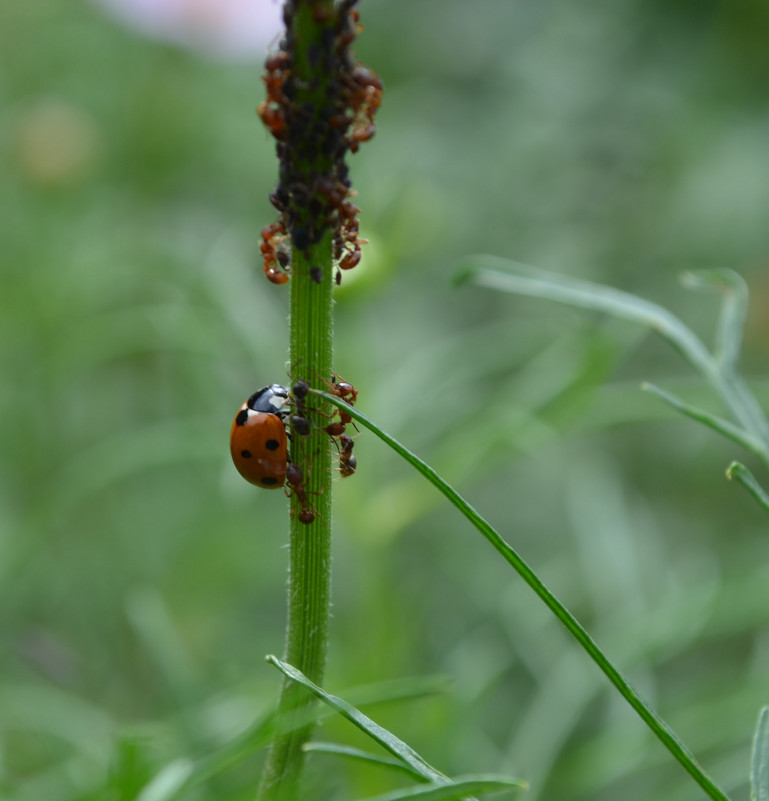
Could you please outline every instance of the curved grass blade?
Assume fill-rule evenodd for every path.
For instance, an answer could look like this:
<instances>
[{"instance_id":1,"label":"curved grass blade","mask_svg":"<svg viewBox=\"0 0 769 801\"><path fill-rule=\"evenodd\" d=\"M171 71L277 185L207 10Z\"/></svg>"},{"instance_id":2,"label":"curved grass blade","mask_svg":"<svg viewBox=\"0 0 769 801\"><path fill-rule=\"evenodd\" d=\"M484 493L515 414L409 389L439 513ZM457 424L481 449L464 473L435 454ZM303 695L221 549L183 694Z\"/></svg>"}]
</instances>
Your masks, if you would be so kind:
<instances>
[{"instance_id":1,"label":"curved grass blade","mask_svg":"<svg viewBox=\"0 0 769 801\"><path fill-rule=\"evenodd\" d=\"M528 785L522 781L502 776L490 775L468 775L456 777L450 785L429 786L421 785L390 792L367 799L365 801L408 801L412 799L416 801L454 801L460 799L467 799L469 794L479 794L517 789L526 789Z\"/></svg>"},{"instance_id":2,"label":"curved grass blade","mask_svg":"<svg viewBox=\"0 0 769 801\"><path fill-rule=\"evenodd\" d=\"M637 694L584 628L544 584L528 564L475 509L471 506L429 466L359 411L336 396L311 388L312 393L323 398L347 413L357 422L366 427L407 461L443 494L491 544L533 590L579 643L609 680L674 757L711 798L720 801L728 801L728 796L713 782L670 728Z\"/></svg>"},{"instance_id":3,"label":"curved grass blade","mask_svg":"<svg viewBox=\"0 0 769 801\"><path fill-rule=\"evenodd\" d=\"M330 754L345 757L404 772L420 781L426 782L430 781L410 765L399 759L382 756L355 748L334 743L314 741L303 744L303 750L307 752L314 752Z\"/></svg>"},{"instance_id":4,"label":"curved grass blade","mask_svg":"<svg viewBox=\"0 0 769 801\"><path fill-rule=\"evenodd\" d=\"M751 791L751 801L769 801L769 707L765 706L760 711L752 746L750 777Z\"/></svg>"},{"instance_id":5,"label":"curved grass blade","mask_svg":"<svg viewBox=\"0 0 769 801\"><path fill-rule=\"evenodd\" d=\"M268 655L265 660L274 665L288 678L301 685L323 702L348 720L377 742L392 755L406 763L412 770L429 781L439 784L446 784L450 781L447 776L431 766L418 754L405 743L390 732L377 724L357 709L342 699L327 693L292 666L283 662L273 655Z\"/></svg>"},{"instance_id":6,"label":"curved grass blade","mask_svg":"<svg viewBox=\"0 0 769 801\"><path fill-rule=\"evenodd\" d=\"M497 290L547 299L565 304L603 312L641 324L655 331L667 340L691 362L706 372L712 372L712 359L705 345L680 319L663 307L629 293L607 286L554 274L520 263L492 256L474 256L464 261L467 265L457 276L457 284L471 281L478 285ZM500 271L514 268L516 273Z\"/></svg>"},{"instance_id":7,"label":"curved grass blade","mask_svg":"<svg viewBox=\"0 0 769 801\"><path fill-rule=\"evenodd\" d=\"M170 798L176 798L181 790L206 781L242 763L256 751L267 746L276 732L277 717L274 711L256 722L240 734L206 756L195 762L193 768L184 782ZM428 676L424 677L409 677L350 689L348 696L360 704L368 704L409 699L447 692L451 682L446 676ZM332 714L332 710L308 710L306 715L292 719L297 728Z\"/></svg>"},{"instance_id":8,"label":"curved grass blade","mask_svg":"<svg viewBox=\"0 0 769 801\"><path fill-rule=\"evenodd\" d=\"M642 390L652 393L676 410L693 419L706 425L726 437L759 456L763 456L763 446L759 440L728 421L700 408L688 404L684 401L671 393L649 382L645 382L640 385Z\"/></svg>"},{"instance_id":9,"label":"curved grass blade","mask_svg":"<svg viewBox=\"0 0 769 801\"><path fill-rule=\"evenodd\" d=\"M644 325L657 332L676 349L709 381L739 422L749 431L761 439L763 448L762 460L769 465L769 422L745 382L720 359L713 357L699 338L678 318L663 307L614 288L553 274L513 261L491 256L475 256L465 260L466 267L457 276L457 284L472 281L476 284L501 291L547 299L574 306L600 311ZM722 328L730 329L737 324L739 312L734 311L734 322L723 322ZM723 333L719 337L733 337L733 333Z\"/></svg>"},{"instance_id":10,"label":"curved grass blade","mask_svg":"<svg viewBox=\"0 0 769 801\"><path fill-rule=\"evenodd\" d=\"M769 496L758 483L748 468L738 462L734 461L729 466L726 472L727 478L736 480L743 485L759 504L769 513Z\"/></svg>"},{"instance_id":11,"label":"curved grass blade","mask_svg":"<svg viewBox=\"0 0 769 801\"><path fill-rule=\"evenodd\" d=\"M715 356L722 366L731 370L736 369L742 344L749 296L747 285L740 275L729 269L719 269L684 273L682 277L682 285L692 289L716 291L722 295L722 302L715 342Z\"/></svg>"}]
</instances>

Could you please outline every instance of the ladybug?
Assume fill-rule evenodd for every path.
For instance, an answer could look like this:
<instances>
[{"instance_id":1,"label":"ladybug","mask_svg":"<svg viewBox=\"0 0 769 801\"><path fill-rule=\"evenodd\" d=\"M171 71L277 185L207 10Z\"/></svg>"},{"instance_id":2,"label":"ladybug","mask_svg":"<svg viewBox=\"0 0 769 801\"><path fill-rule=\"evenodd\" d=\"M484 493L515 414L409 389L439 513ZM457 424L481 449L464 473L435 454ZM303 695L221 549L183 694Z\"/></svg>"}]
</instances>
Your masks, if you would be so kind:
<instances>
[{"instance_id":1,"label":"ladybug","mask_svg":"<svg viewBox=\"0 0 769 801\"><path fill-rule=\"evenodd\" d=\"M283 418L289 413L287 408L288 390L281 385L273 384L254 393L241 407L233 422L230 435L231 457L240 475L254 485L268 489L281 488L285 483L288 464L287 435Z\"/></svg>"}]
</instances>

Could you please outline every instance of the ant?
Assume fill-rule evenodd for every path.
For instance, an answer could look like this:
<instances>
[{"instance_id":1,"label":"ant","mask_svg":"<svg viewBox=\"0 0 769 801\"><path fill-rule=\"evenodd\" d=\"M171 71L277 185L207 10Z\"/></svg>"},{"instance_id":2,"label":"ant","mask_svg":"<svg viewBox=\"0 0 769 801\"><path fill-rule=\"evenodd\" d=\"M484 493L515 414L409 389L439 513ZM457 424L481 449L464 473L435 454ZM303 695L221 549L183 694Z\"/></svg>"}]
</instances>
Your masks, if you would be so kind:
<instances>
[{"instance_id":1,"label":"ant","mask_svg":"<svg viewBox=\"0 0 769 801\"><path fill-rule=\"evenodd\" d=\"M304 477L302 469L292 462L287 465L286 478L288 489L286 493L289 497L296 496L301 506L298 516L300 522L308 525L314 521L317 512L309 501L307 496L307 492L304 487Z\"/></svg>"},{"instance_id":2,"label":"ant","mask_svg":"<svg viewBox=\"0 0 769 801\"><path fill-rule=\"evenodd\" d=\"M261 233L262 240L260 246L264 261L264 271L267 279L276 284L284 284L290 279L288 274L276 268L276 263L283 267L288 267L288 259L284 248L287 236L283 220L279 220L266 226Z\"/></svg>"},{"instance_id":3,"label":"ant","mask_svg":"<svg viewBox=\"0 0 769 801\"><path fill-rule=\"evenodd\" d=\"M353 406L357 400L358 390L350 383L346 381L336 374L332 374L332 379L330 383L330 393L346 401L349 405Z\"/></svg>"},{"instance_id":4,"label":"ant","mask_svg":"<svg viewBox=\"0 0 769 801\"><path fill-rule=\"evenodd\" d=\"M343 400L350 405L354 405L359 391L350 383L345 381L333 373L331 382L322 379L327 386L330 393ZM339 420L330 422L323 430L332 437L339 437L345 433L346 425L352 423L352 417L345 411L337 407L335 411L339 416Z\"/></svg>"},{"instance_id":5,"label":"ant","mask_svg":"<svg viewBox=\"0 0 769 801\"><path fill-rule=\"evenodd\" d=\"M330 393L338 397L353 407L357 399L358 391L354 386L337 375L333 373L330 385ZM352 417L345 411L341 409L337 409L340 419L343 424L347 424L352 423Z\"/></svg>"},{"instance_id":6,"label":"ant","mask_svg":"<svg viewBox=\"0 0 769 801\"><path fill-rule=\"evenodd\" d=\"M297 381L293 387L293 395L295 407L295 414L291 415L290 420L291 427L302 437L308 437L310 434L310 424L307 415L305 402L309 389L309 385L303 381Z\"/></svg>"},{"instance_id":7,"label":"ant","mask_svg":"<svg viewBox=\"0 0 769 801\"><path fill-rule=\"evenodd\" d=\"M340 437L341 450L339 454L339 470L342 477L347 477L351 475L356 471L357 465L357 458L352 453L354 445L353 439L345 434Z\"/></svg>"}]
</instances>

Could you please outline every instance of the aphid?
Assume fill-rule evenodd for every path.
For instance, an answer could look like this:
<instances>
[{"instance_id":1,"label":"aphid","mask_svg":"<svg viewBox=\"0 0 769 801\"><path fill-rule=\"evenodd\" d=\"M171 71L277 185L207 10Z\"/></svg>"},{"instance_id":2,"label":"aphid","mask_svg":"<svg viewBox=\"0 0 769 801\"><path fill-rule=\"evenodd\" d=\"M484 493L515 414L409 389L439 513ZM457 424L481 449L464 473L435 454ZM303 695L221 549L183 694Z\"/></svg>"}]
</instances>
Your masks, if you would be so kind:
<instances>
[{"instance_id":1,"label":"aphid","mask_svg":"<svg viewBox=\"0 0 769 801\"><path fill-rule=\"evenodd\" d=\"M338 266L342 270L346 270L353 269L361 261L361 252L360 248L356 246L355 250L346 253L340 261Z\"/></svg>"}]
</instances>

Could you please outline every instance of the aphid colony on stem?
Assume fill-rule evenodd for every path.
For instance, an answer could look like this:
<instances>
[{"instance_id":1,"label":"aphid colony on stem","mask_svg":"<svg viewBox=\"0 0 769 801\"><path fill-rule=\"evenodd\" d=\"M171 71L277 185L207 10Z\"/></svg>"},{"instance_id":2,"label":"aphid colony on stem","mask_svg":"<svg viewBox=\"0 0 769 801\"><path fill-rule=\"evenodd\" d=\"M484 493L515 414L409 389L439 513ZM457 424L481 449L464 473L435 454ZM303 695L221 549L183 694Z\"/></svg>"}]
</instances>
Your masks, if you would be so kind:
<instances>
[{"instance_id":1,"label":"aphid colony on stem","mask_svg":"<svg viewBox=\"0 0 769 801\"><path fill-rule=\"evenodd\" d=\"M352 190L345 158L347 151L354 153L375 135L374 117L382 101L383 87L378 75L354 59L350 46L361 29L355 0L342 0L329 12L324 6L314 9L312 21L317 27L317 37L309 51L310 74L301 78L296 74L294 48L294 25L297 9L296 0L287 0L284 5L286 33L277 50L267 57L263 79L267 97L256 109L262 121L276 141L276 149L280 164L278 183L269 199L279 214L278 220L264 227L260 244L266 278L277 285L289 281L291 245L309 261L311 248L332 231L332 254L337 267L335 281L341 283L341 270L353 269L361 260L361 245L367 241L359 237L358 207L350 200L357 194ZM323 283L321 267L310 266L309 275L316 284Z\"/></svg>"},{"instance_id":2,"label":"aphid colony on stem","mask_svg":"<svg viewBox=\"0 0 769 801\"><path fill-rule=\"evenodd\" d=\"M273 384L259 390L249 397L240 408L232 424L230 435L231 456L240 475L254 485L267 489L286 488L286 494L297 499L299 506L298 520L306 524L312 523L317 515L304 486L304 471L291 461L288 451L288 443L292 433L302 437L312 437L313 429L306 400L310 387L305 381L297 381L290 392L284 385ZM353 420L345 411L336 408L340 420L334 420L320 430L329 435L336 446L339 454L339 472L343 478L353 474L357 467L357 459L353 454L353 439L345 434L345 427ZM333 376L330 382L324 381L329 392L353 405L357 397L357 391L352 385Z\"/></svg>"}]
</instances>

